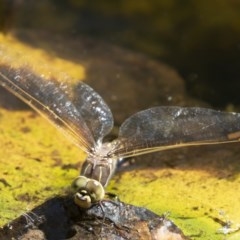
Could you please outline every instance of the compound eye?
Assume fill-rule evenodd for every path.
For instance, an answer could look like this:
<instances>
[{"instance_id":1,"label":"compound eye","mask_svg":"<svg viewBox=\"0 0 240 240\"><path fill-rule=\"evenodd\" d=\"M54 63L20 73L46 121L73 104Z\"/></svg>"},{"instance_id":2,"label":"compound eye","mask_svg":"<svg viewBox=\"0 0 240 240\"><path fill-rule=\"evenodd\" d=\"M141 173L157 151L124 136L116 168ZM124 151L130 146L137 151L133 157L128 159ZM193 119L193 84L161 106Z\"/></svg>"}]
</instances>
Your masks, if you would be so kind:
<instances>
[{"instance_id":1,"label":"compound eye","mask_svg":"<svg viewBox=\"0 0 240 240\"><path fill-rule=\"evenodd\" d=\"M105 195L105 191L101 183L95 180L91 179L90 178L86 185L86 189L89 194L90 195L93 202L95 202L99 201L103 199Z\"/></svg>"},{"instance_id":2,"label":"compound eye","mask_svg":"<svg viewBox=\"0 0 240 240\"><path fill-rule=\"evenodd\" d=\"M71 187L74 191L78 191L79 189L86 188L86 185L89 180L89 179L83 176L80 176L76 178L72 183Z\"/></svg>"}]
</instances>

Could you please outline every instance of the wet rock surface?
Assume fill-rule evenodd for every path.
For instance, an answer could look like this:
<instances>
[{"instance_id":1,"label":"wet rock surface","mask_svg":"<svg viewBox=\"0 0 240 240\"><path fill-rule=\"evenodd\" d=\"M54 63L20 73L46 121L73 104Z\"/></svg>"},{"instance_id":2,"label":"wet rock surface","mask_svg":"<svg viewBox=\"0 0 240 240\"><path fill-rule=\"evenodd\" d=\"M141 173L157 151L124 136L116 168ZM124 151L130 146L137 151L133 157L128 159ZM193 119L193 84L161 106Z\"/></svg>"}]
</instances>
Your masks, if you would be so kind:
<instances>
[{"instance_id":1,"label":"wet rock surface","mask_svg":"<svg viewBox=\"0 0 240 240\"><path fill-rule=\"evenodd\" d=\"M119 201L107 201L107 200L95 205L87 210L81 209L76 206L70 198L57 198L57 197L47 201L30 212L26 213L2 228L0 231L0 239L19 239L23 240L30 239L42 240L46 239L50 240L67 239L71 240L84 239L117 239L121 240L128 239L178 239L180 240L187 239L176 225L164 216L159 216L148 210L147 209L125 204Z\"/></svg>"}]
</instances>

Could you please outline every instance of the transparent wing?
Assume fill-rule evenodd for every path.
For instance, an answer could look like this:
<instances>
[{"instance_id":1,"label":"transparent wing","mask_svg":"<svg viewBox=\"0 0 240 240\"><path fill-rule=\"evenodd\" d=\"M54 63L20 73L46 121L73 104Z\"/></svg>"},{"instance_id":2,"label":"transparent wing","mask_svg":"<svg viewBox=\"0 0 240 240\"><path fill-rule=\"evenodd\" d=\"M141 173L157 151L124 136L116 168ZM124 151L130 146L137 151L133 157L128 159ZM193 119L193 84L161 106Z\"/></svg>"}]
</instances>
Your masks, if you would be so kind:
<instances>
[{"instance_id":1,"label":"transparent wing","mask_svg":"<svg viewBox=\"0 0 240 240\"><path fill-rule=\"evenodd\" d=\"M112 125L112 116L110 111L99 95L87 85L81 82L78 83L77 86L72 86L52 80L47 80L42 77L34 75L29 69L25 68L14 69L6 66L1 66L0 71L0 84L25 102L49 120L66 135L70 136L71 140L79 147L86 152L88 152L95 147L96 141L108 132Z\"/></svg>"},{"instance_id":2,"label":"transparent wing","mask_svg":"<svg viewBox=\"0 0 240 240\"><path fill-rule=\"evenodd\" d=\"M228 142L235 142L240 140L240 114L222 112L209 109L201 108L166 107L156 107L139 112L126 120L121 126L118 139L113 142L113 150L111 154L121 157L127 157L174 148L195 145L214 144Z\"/></svg>"},{"instance_id":3,"label":"transparent wing","mask_svg":"<svg viewBox=\"0 0 240 240\"><path fill-rule=\"evenodd\" d=\"M78 111L80 112L84 119L94 138L96 142L98 141L102 141L103 137L109 133L113 127L113 117L111 111L108 106L101 97L101 96L96 93L92 88L85 84L79 82L74 88L74 92L72 101L75 105Z\"/></svg>"}]
</instances>

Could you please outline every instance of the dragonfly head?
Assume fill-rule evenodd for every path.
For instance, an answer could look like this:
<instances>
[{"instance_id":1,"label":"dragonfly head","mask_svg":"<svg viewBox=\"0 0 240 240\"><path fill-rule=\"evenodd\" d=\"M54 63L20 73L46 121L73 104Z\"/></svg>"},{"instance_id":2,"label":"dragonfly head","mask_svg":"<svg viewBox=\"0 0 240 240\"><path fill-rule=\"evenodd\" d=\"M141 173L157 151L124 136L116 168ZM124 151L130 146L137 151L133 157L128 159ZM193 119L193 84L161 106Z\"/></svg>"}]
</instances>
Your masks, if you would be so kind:
<instances>
[{"instance_id":1,"label":"dragonfly head","mask_svg":"<svg viewBox=\"0 0 240 240\"><path fill-rule=\"evenodd\" d=\"M73 182L71 187L75 193L74 196L74 201L79 207L84 208L90 208L92 204L102 200L103 199L105 195L105 191L101 183L96 180L87 178L87 177L82 176L78 176Z\"/></svg>"}]
</instances>

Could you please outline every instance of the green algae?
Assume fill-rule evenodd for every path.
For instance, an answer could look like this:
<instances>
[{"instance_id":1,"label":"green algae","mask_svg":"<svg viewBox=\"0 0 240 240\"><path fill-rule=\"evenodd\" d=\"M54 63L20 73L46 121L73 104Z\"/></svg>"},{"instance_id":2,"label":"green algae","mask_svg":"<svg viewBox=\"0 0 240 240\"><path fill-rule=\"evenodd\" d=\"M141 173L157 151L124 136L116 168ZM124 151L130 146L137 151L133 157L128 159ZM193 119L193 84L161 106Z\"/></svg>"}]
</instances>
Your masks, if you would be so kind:
<instances>
[{"instance_id":1,"label":"green algae","mask_svg":"<svg viewBox=\"0 0 240 240\"><path fill-rule=\"evenodd\" d=\"M160 215L165 214L179 226L187 236L192 236L192 239L224 239L222 226L220 223L226 223L231 220L231 225L228 230L231 231L230 228L235 232L239 227L240 219L239 210L239 203L240 195L238 190L239 186L240 176L237 176L234 182L225 180L221 180L217 177L204 171L194 170L185 171L165 168L166 169L149 169L135 170L121 174L121 177L115 176L114 180L110 183L109 191L116 189L120 199L128 203L146 207L151 210ZM233 235L240 236L237 232Z\"/></svg>"},{"instance_id":2,"label":"green algae","mask_svg":"<svg viewBox=\"0 0 240 240\"><path fill-rule=\"evenodd\" d=\"M1 192L0 203L0 226L49 198L57 194L63 194L74 178L79 175L80 162L84 160L85 154L76 148L56 131L48 122L31 110L19 110L11 111L1 108L0 113L0 188ZM47 52L27 45L20 42L11 35L6 35L0 34L0 52L1 58L0 63L5 66L16 68L23 67L31 69L34 73L48 78L52 78L61 81L69 81L74 82L85 78L85 71L83 66L59 58L52 52ZM6 106L10 101L9 107L12 108L11 103L11 99L3 98ZM63 68L67 73L63 73Z\"/></svg>"},{"instance_id":3,"label":"green algae","mask_svg":"<svg viewBox=\"0 0 240 240\"><path fill-rule=\"evenodd\" d=\"M1 144L0 151L0 187L1 191L0 206L1 215L0 220L1 225L49 198L59 194L64 194L65 189L70 185L72 180L78 175L80 163L84 158L84 154L58 134L55 129L39 116L33 116L33 113L29 111L8 111L0 109L1 116L0 121L0 140ZM20 131L24 128L24 124L28 127L28 131Z\"/></svg>"}]
</instances>

